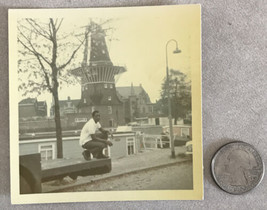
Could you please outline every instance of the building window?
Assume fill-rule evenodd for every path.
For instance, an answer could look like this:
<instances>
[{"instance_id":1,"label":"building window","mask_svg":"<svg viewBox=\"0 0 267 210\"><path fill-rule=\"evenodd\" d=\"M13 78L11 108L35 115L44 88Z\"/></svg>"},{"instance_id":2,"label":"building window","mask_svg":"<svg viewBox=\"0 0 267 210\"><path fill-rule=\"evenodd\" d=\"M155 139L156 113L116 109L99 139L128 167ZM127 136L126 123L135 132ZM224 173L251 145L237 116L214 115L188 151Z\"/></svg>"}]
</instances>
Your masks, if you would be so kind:
<instances>
[{"instance_id":1,"label":"building window","mask_svg":"<svg viewBox=\"0 0 267 210\"><path fill-rule=\"evenodd\" d=\"M108 100L111 101L111 96L110 97L109 95Z\"/></svg>"},{"instance_id":2,"label":"building window","mask_svg":"<svg viewBox=\"0 0 267 210\"><path fill-rule=\"evenodd\" d=\"M110 106L108 106L108 114L112 114L112 107Z\"/></svg>"},{"instance_id":3,"label":"building window","mask_svg":"<svg viewBox=\"0 0 267 210\"><path fill-rule=\"evenodd\" d=\"M108 88L108 84L104 84L104 88Z\"/></svg>"},{"instance_id":4,"label":"building window","mask_svg":"<svg viewBox=\"0 0 267 210\"><path fill-rule=\"evenodd\" d=\"M110 89L114 88L113 87L113 84L110 84Z\"/></svg>"},{"instance_id":5,"label":"building window","mask_svg":"<svg viewBox=\"0 0 267 210\"><path fill-rule=\"evenodd\" d=\"M110 119L109 122L109 127L113 127L113 119Z\"/></svg>"},{"instance_id":6,"label":"building window","mask_svg":"<svg viewBox=\"0 0 267 210\"><path fill-rule=\"evenodd\" d=\"M160 118L155 118L155 125L160 125Z\"/></svg>"},{"instance_id":7,"label":"building window","mask_svg":"<svg viewBox=\"0 0 267 210\"><path fill-rule=\"evenodd\" d=\"M88 89L87 85L83 85L85 86L82 86L82 91L87 90L88 90Z\"/></svg>"},{"instance_id":8,"label":"building window","mask_svg":"<svg viewBox=\"0 0 267 210\"><path fill-rule=\"evenodd\" d=\"M189 128L181 128L181 136L185 137L189 136Z\"/></svg>"},{"instance_id":9,"label":"building window","mask_svg":"<svg viewBox=\"0 0 267 210\"><path fill-rule=\"evenodd\" d=\"M91 112L94 112L95 111L95 107L93 106L92 105Z\"/></svg>"},{"instance_id":10,"label":"building window","mask_svg":"<svg viewBox=\"0 0 267 210\"><path fill-rule=\"evenodd\" d=\"M127 138L126 140L127 150L127 154L130 155L135 154L135 139L133 138Z\"/></svg>"},{"instance_id":11,"label":"building window","mask_svg":"<svg viewBox=\"0 0 267 210\"><path fill-rule=\"evenodd\" d=\"M71 102L67 102L67 107L70 108L71 106Z\"/></svg>"},{"instance_id":12,"label":"building window","mask_svg":"<svg viewBox=\"0 0 267 210\"><path fill-rule=\"evenodd\" d=\"M84 103L86 103L86 99L84 97Z\"/></svg>"},{"instance_id":13,"label":"building window","mask_svg":"<svg viewBox=\"0 0 267 210\"><path fill-rule=\"evenodd\" d=\"M39 144L38 149L38 151L41 155L41 160L50 160L55 159L55 144Z\"/></svg>"},{"instance_id":14,"label":"building window","mask_svg":"<svg viewBox=\"0 0 267 210\"><path fill-rule=\"evenodd\" d=\"M146 113L146 110L144 106L143 109L143 113Z\"/></svg>"}]
</instances>

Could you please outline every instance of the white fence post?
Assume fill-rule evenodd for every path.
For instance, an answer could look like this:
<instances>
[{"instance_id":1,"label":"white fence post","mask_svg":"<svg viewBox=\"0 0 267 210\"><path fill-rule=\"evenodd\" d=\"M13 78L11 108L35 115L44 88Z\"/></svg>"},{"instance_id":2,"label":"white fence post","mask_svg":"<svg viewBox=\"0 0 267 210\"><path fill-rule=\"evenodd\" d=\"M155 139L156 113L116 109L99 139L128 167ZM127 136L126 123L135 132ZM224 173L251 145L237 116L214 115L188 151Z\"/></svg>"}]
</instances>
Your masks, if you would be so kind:
<instances>
[{"instance_id":1,"label":"white fence post","mask_svg":"<svg viewBox=\"0 0 267 210\"><path fill-rule=\"evenodd\" d=\"M142 134L142 142L145 150L146 150L145 139L144 134Z\"/></svg>"}]
</instances>

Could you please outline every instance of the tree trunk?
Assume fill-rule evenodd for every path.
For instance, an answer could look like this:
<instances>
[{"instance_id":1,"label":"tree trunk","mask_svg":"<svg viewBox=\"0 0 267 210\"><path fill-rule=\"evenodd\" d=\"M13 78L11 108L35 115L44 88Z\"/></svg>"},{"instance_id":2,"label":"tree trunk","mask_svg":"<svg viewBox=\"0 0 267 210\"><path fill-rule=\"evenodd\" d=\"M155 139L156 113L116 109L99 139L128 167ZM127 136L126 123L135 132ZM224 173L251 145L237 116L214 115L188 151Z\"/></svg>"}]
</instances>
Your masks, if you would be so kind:
<instances>
[{"instance_id":1,"label":"tree trunk","mask_svg":"<svg viewBox=\"0 0 267 210\"><path fill-rule=\"evenodd\" d=\"M57 32L55 24L53 19L51 17L50 21L52 32L51 40L53 44L52 57L52 61L50 65L50 66L52 70L53 91L53 95L55 104L55 120L56 128L57 148L57 158L63 158L63 154L62 137L62 132L60 116L60 111L58 93L58 89L59 85L58 80L58 69L56 65L57 55L57 47L58 49L57 40Z\"/></svg>"},{"instance_id":2,"label":"tree trunk","mask_svg":"<svg viewBox=\"0 0 267 210\"><path fill-rule=\"evenodd\" d=\"M55 118L56 131L57 147L57 158L63 158L63 154L62 139L62 132L60 116L59 100L58 95L58 88L55 88L53 92L54 101L55 105L54 104Z\"/></svg>"}]
</instances>

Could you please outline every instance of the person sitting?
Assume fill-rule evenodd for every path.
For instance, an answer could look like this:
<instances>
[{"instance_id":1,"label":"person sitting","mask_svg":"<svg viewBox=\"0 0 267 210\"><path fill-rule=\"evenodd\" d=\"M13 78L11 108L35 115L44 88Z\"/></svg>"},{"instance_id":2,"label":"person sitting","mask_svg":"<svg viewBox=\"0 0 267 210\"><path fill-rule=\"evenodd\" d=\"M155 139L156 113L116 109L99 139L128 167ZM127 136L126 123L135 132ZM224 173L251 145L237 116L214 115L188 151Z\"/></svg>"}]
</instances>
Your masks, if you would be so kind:
<instances>
[{"instance_id":1,"label":"person sitting","mask_svg":"<svg viewBox=\"0 0 267 210\"><path fill-rule=\"evenodd\" d=\"M107 147L108 146L113 146L112 142L108 140L108 137L109 131L105 130L102 128L100 122L99 124L100 118L100 114L97 110L92 113L92 117L83 127L80 136L79 144L85 149L82 154L85 160L91 160L91 153L95 159L109 158L103 154L103 149ZM102 133L97 133L99 131Z\"/></svg>"}]
</instances>

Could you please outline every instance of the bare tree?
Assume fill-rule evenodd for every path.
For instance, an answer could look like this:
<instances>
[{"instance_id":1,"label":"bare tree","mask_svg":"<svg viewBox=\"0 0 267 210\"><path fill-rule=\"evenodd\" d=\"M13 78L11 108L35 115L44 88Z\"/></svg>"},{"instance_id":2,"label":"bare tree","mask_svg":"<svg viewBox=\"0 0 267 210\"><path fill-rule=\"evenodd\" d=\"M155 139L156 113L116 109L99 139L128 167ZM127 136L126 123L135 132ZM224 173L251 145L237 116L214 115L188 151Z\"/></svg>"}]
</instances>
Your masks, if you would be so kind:
<instances>
[{"instance_id":1,"label":"bare tree","mask_svg":"<svg viewBox=\"0 0 267 210\"><path fill-rule=\"evenodd\" d=\"M60 112L58 91L60 87L64 82L69 83L73 81L70 72L66 67L69 66L75 57L78 51L84 43L84 37L81 41L74 33L63 31L62 33L62 27L63 19L55 19L49 18L46 23L36 19L23 19L18 22L18 42L19 51L18 70L20 82L19 90L23 92L26 95L33 92L40 94L46 91L50 92L52 94L54 101L54 106L57 146L57 158L63 158L62 139L62 130L60 118Z\"/></svg>"}]
</instances>

